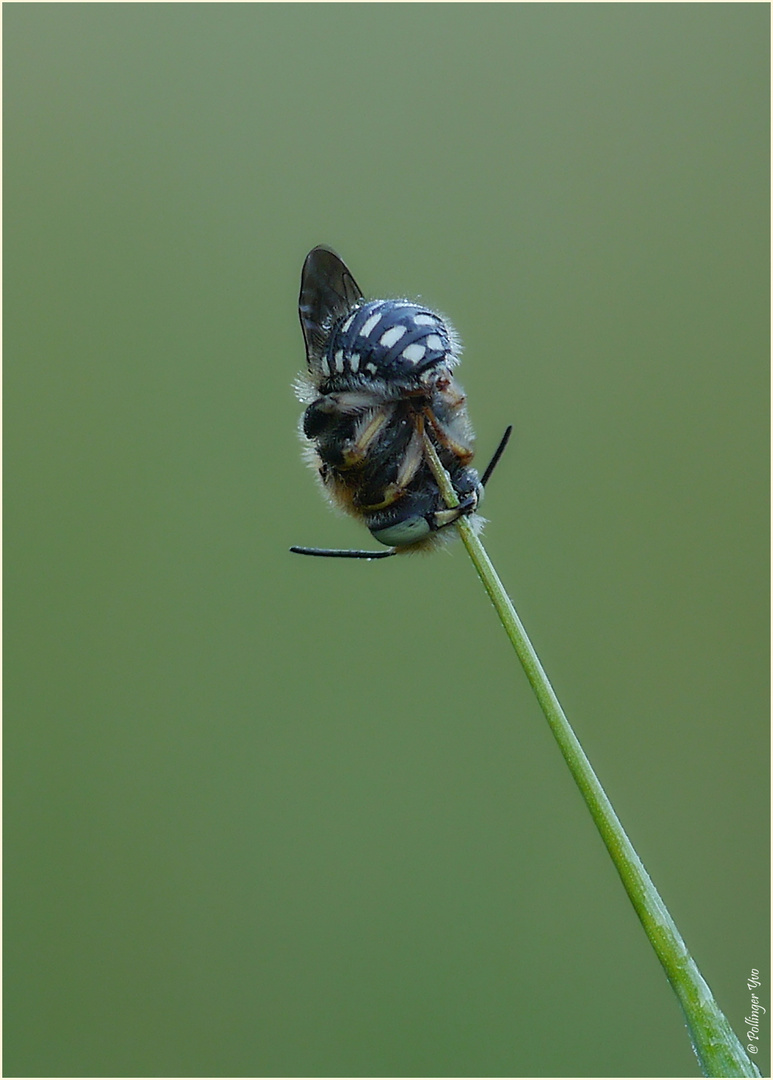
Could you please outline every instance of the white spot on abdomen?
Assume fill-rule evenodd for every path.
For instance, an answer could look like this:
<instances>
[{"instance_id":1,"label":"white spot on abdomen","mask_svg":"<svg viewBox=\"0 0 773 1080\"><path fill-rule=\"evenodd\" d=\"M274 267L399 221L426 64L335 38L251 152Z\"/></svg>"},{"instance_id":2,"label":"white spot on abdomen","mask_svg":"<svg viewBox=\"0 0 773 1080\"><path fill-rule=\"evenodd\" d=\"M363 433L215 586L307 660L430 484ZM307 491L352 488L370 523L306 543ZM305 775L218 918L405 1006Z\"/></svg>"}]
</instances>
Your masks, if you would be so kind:
<instances>
[{"instance_id":1,"label":"white spot on abdomen","mask_svg":"<svg viewBox=\"0 0 773 1080\"><path fill-rule=\"evenodd\" d=\"M397 325L392 327L383 334L379 340L379 344L385 348L389 348L395 344L406 332L406 327Z\"/></svg>"},{"instance_id":2,"label":"white spot on abdomen","mask_svg":"<svg viewBox=\"0 0 773 1080\"><path fill-rule=\"evenodd\" d=\"M375 314L371 315L363 325L360 331L360 335L367 338L381 318L381 312L376 312Z\"/></svg>"},{"instance_id":3,"label":"white spot on abdomen","mask_svg":"<svg viewBox=\"0 0 773 1080\"><path fill-rule=\"evenodd\" d=\"M426 344L429 349L435 351L443 349L443 343L440 337L433 333L426 338Z\"/></svg>"},{"instance_id":4,"label":"white spot on abdomen","mask_svg":"<svg viewBox=\"0 0 773 1080\"><path fill-rule=\"evenodd\" d=\"M335 368L337 372L342 373L344 369L343 358L343 350L338 350L335 354L334 360L335 362Z\"/></svg>"},{"instance_id":5,"label":"white spot on abdomen","mask_svg":"<svg viewBox=\"0 0 773 1080\"><path fill-rule=\"evenodd\" d=\"M401 355L407 362L414 364L419 362L424 356L426 352L426 349L424 345L418 343L414 343L405 347Z\"/></svg>"}]
</instances>

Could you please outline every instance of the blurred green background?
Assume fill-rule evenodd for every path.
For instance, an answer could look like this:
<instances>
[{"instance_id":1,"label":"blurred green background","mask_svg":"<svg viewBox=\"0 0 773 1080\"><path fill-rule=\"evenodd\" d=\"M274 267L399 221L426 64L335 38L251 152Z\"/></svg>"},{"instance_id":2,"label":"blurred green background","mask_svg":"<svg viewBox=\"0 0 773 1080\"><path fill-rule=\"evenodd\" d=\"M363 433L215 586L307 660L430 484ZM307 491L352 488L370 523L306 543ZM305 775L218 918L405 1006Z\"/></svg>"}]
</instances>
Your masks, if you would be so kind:
<instances>
[{"instance_id":1,"label":"blurred green background","mask_svg":"<svg viewBox=\"0 0 773 1080\"><path fill-rule=\"evenodd\" d=\"M768 5L757 4L182 4L13 4L5 7L6 1076L697 1076L680 1012L463 549L378 564L291 557L289 544L367 546L364 528L330 513L300 458L291 381L304 360L296 309L300 264L313 244L334 245L369 295L413 295L449 314L467 346L461 373L484 462L509 421L517 432L486 497L487 544L586 749L713 991L744 1042L748 970L759 968L768 1005Z\"/></svg>"}]
</instances>

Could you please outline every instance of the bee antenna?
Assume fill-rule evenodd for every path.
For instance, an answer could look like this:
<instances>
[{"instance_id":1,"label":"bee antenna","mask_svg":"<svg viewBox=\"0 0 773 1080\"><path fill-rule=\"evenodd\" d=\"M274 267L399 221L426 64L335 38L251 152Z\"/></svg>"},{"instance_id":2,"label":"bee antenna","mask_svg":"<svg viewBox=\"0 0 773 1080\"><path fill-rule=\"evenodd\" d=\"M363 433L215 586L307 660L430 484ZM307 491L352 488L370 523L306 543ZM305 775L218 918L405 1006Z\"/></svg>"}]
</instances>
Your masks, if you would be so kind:
<instances>
[{"instance_id":1,"label":"bee antenna","mask_svg":"<svg viewBox=\"0 0 773 1080\"><path fill-rule=\"evenodd\" d=\"M513 430L513 426L509 424L494 454L484 472L480 482L483 487L485 487L501 457L507 445Z\"/></svg>"},{"instance_id":2,"label":"bee antenna","mask_svg":"<svg viewBox=\"0 0 773 1080\"><path fill-rule=\"evenodd\" d=\"M294 553L313 556L324 557L347 558L370 560L386 558L397 554L396 549L381 551L374 551L339 549L327 549L292 546L289 550Z\"/></svg>"}]
</instances>

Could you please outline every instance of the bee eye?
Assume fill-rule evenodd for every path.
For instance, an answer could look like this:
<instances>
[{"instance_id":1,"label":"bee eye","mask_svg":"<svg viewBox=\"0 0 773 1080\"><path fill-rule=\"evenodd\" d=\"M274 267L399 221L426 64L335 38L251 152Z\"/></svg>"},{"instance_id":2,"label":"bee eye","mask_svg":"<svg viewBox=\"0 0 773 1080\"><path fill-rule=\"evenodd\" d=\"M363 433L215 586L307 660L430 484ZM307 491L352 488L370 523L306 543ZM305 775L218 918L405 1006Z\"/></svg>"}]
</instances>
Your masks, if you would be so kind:
<instances>
[{"instance_id":1,"label":"bee eye","mask_svg":"<svg viewBox=\"0 0 773 1080\"><path fill-rule=\"evenodd\" d=\"M385 545L398 547L414 543L428 535L431 530L428 522L423 516L415 515L390 526L378 529L371 529L371 533L376 540Z\"/></svg>"}]
</instances>

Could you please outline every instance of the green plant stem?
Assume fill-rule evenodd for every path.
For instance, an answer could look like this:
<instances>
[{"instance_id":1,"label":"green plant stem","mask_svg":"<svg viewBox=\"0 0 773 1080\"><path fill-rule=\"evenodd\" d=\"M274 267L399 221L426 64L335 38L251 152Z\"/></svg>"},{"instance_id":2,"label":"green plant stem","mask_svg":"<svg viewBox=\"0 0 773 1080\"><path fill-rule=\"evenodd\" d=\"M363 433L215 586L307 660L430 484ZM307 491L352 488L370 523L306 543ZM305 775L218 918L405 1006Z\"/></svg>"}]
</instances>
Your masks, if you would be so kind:
<instances>
[{"instance_id":1,"label":"green plant stem","mask_svg":"<svg viewBox=\"0 0 773 1080\"><path fill-rule=\"evenodd\" d=\"M629 897L683 1010L693 1047L703 1074L712 1077L759 1077L760 1073L749 1059L692 958L671 916L625 832L591 765L574 733L512 603L468 517L462 517L455 524L523 667L559 746L614 863ZM458 498L429 438L424 434L425 453L448 507L458 506Z\"/></svg>"}]
</instances>

